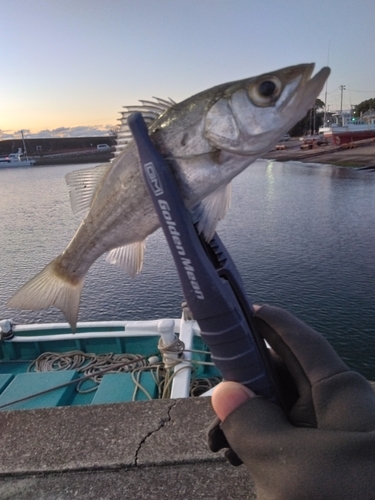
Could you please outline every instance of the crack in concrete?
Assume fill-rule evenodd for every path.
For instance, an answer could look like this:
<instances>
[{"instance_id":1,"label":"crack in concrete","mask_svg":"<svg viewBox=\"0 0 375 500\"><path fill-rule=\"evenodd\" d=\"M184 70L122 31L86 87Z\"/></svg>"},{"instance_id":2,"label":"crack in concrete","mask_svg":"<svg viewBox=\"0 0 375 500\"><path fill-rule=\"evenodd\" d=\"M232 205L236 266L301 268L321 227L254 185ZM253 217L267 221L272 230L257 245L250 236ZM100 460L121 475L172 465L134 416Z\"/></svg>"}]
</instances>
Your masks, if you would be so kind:
<instances>
[{"instance_id":1,"label":"crack in concrete","mask_svg":"<svg viewBox=\"0 0 375 500\"><path fill-rule=\"evenodd\" d=\"M160 424L156 429L152 430L146 434L146 435L140 442L138 447L135 452L135 456L134 463L136 467L138 467L138 463L139 455L140 452L142 447L149 437L156 433L162 428L166 425L165 424L171 421L171 416L170 414L172 409L176 406L177 402L177 400L173 400L169 406L167 408L167 414L166 418L161 418L160 420Z\"/></svg>"}]
</instances>

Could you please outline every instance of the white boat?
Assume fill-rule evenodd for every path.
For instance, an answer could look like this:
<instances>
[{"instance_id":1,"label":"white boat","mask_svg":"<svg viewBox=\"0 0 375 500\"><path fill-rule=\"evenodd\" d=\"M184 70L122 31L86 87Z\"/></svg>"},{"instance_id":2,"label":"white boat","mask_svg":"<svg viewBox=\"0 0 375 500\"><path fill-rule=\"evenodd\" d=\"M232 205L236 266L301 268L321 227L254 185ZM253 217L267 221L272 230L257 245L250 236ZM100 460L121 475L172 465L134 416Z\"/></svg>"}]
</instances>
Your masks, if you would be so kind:
<instances>
[{"instance_id":1,"label":"white boat","mask_svg":"<svg viewBox=\"0 0 375 500\"><path fill-rule=\"evenodd\" d=\"M11 153L6 156L0 157L0 168L26 167L35 165L35 160L27 158L23 153L21 147L17 153Z\"/></svg>"},{"instance_id":2,"label":"white boat","mask_svg":"<svg viewBox=\"0 0 375 500\"><path fill-rule=\"evenodd\" d=\"M209 390L221 380L220 373L212 362L210 352L202 340L199 327L196 321L184 318L184 313L181 318L167 318L155 320L133 321L79 322L75 334L67 323L33 324L18 325L11 320L0 320L0 411L11 410L45 408L59 406L90 405L164 398L184 398L211 394Z\"/></svg>"},{"instance_id":3,"label":"white boat","mask_svg":"<svg viewBox=\"0 0 375 500\"><path fill-rule=\"evenodd\" d=\"M29 159L27 155L27 151L23 133L21 130L23 145L24 150L22 152L22 148L19 148L17 153L11 153L6 156L0 157L0 168L26 167L35 165L36 161L33 159Z\"/></svg>"}]
</instances>

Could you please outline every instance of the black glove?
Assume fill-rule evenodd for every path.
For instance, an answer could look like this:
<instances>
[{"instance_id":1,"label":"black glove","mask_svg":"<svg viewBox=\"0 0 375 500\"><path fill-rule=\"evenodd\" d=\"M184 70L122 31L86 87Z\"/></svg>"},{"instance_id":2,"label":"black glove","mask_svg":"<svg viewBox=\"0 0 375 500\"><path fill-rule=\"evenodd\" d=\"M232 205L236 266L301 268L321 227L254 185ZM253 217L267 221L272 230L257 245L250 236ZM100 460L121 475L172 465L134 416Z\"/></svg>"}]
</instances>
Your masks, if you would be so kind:
<instances>
[{"instance_id":1,"label":"black glove","mask_svg":"<svg viewBox=\"0 0 375 500\"><path fill-rule=\"evenodd\" d=\"M334 500L375 499L375 393L364 377L348 368L322 336L287 312L275 307L262 306L256 314L255 323L259 332L267 341L284 363L295 384L297 393L285 414L278 406L261 397L256 397L237 408L219 425L217 421L210 427L208 440L212 452L228 447L227 455L231 462L245 463L254 478L259 499L286 500ZM285 383L282 391L288 390Z\"/></svg>"}]
</instances>

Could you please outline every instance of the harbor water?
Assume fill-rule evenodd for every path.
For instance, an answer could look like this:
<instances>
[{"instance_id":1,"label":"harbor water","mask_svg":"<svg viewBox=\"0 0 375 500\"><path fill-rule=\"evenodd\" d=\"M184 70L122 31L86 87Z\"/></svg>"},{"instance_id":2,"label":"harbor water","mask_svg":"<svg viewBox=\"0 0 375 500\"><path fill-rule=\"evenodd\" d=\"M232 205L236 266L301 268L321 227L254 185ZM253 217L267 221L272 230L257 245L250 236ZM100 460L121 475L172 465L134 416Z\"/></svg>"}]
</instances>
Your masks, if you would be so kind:
<instances>
[{"instance_id":1,"label":"harbor water","mask_svg":"<svg viewBox=\"0 0 375 500\"><path fill-rule=\"evenodd\" d=\"M254 302L275 304L284 307L323 333L347 363L371 379L375 378L375 173L316 164L282 163L259 160L233 181L232 206L226 219L219 224L218 232L243 277L247 292ZM81 219L72 215L64 177L69 172L89 166L82 165L0 169L0 319L11 318L20 323L64 321L62 314L54 309L39 311L14 311L5 306L6 300L66 247ZM161 230L147 239L143 272L133 280L122 271L100 259L91 268L85 282L79 316L80 321L153 319L157 317L180 316L180 305L183 298L175 270Z\"/></svg>"}]
</instances>

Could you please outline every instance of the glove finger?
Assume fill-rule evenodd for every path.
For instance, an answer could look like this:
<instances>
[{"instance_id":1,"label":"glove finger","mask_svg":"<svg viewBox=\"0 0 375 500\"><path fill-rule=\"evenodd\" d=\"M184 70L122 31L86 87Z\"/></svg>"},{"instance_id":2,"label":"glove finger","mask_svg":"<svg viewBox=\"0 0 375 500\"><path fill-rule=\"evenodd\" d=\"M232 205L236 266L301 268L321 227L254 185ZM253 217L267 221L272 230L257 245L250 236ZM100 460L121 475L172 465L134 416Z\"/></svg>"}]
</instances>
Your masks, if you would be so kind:
<instances>
[{"instance_id":1,"label":"glove finger","mask_svg":"<svg viewBox=\"0 0 375 500\"><path fill-rule=\"evenodd\" d=\"M256 325L259 332L284 361L297 384L300 397L290 413L290 419L296 426L318 426L325 429L337 429L351 431L367 431L375 429L375 397L373 389L364 377L348 368L324 337L284 310L270 306L263 306L256 313Z\"/></svg>"},{"instance_id":2,"label":"glove finger","mask_svg":"<svg viewBox=\"0 0 375 500\"><path fill-rule=\"evenodd\" d=\"M220 451L221 449L225 449L225 455L228 461L234 466L240 466L243 462L231 448L220 426L221 422L217 416L211 423L207 431L207 435L208 445L211 451L216 452Z\"/></svg>"},{"instance_id":3,"label":"glove finger","mask_svg":"<svg viewBox=\"0 0 375 500\"><path fill-rule=\"evenodd\" d=\"M208 445L211 451L217 452L224 448L229 448L230 446L226 439L226 438L220 427L221 422L219 418L215 417L208 427L207 431L207 435Z\"/></svg>"},{"instance_id":4,"label":"glove finger","mask_svg":"<svg viewBox=\"0 0 375 500\"><path fill-rule=\"evenodd\" d=\"M249 401L230 414L221 425L230 446L247 466L255 482L259 498L276 499L332 499L373 498L374 479L375 433L357 432L341 432L325 430L296 428L290 424L279 407L260 396Z\"/></svg>"},{"instance_id":5,"label":"glove finger","mask_svg":"<svg viewBox=\"0 0 375 500\"><path fill-rule=\"evenodd\" d=\"M350 370L337 354L332 347L324 337L286 311L276 307L265 305L260 308L255 314L255 318L261 318L273 331L262 328L261 323L256 323L260 328L260 332L270 344L277 354L281 356L289 368L288 362L292 359L297 359L299 364L312 386L324 379L328 378L336 374Z\"/></svg>"},{"instance_id":6,"label":"glove finger","mask_svg":"<svg viewBox=\"0 0 375 500\"><path fill-rule=\"evenodd\" d=\"M291 443L295 441L291 435L298 429L292 426L279 406L269 401L262 397L257 397L242 405L229 415L220 426L229 445L242 461L248 465L252 462L256 463L259 460L263 460L267 457L271 457L278 454L280 449L287 451Z\"/></svg>"}]
</instances>

